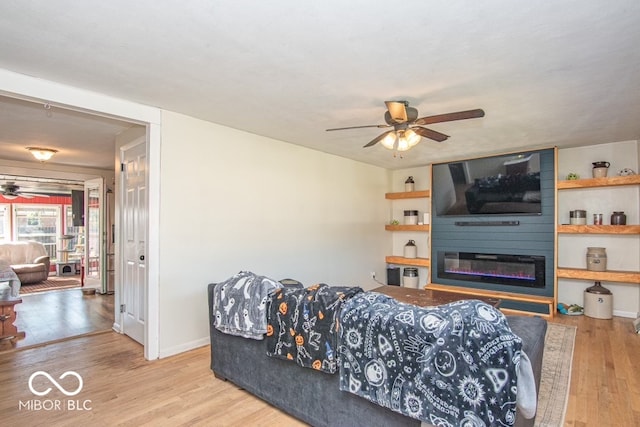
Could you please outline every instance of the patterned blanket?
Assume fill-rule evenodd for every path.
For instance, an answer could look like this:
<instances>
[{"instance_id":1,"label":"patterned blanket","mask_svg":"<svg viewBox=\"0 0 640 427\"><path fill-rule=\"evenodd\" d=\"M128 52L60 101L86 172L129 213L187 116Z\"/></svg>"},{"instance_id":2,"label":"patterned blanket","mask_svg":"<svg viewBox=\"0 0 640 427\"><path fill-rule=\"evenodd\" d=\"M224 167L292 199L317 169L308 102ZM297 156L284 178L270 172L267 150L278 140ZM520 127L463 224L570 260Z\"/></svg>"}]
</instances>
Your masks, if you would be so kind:
<instances>
[{"instance_id":1,"label":"patterned blanket","mask_svg":"<svg viewBox=\"0 0 640 427\"><path fill-rule=\"evenodd\" d=\"M373 292L358 295L345 303L340 318L339 344L340 358L340 389L353 393L392 410L437 426L510 426L515 422L518 365L522 359L529 361L521 350L522 340L512 333L503 314L491 306L476 300L467 300L435 307L422 307L401 303L385 295ZM533 376L522 375L533 382Z\"/></svg>"},{"instance_id":2,"label":"patterned blanket","mask_svg":"<svg viewBox=\"0 0 640 427\"><path fill-rule=\"evenodd\" d=\"M221 332L258 340L262 340L267 331L266 318L266 306L268 295L272 290L282 287L282 284L269 278L246 271L242 271L223 282L218 283L214 288L213 299L213 312L215 320L214 326Z\"/></svg>"},{"instance_id":3,"label":"patterned blanket","mask_svg":"<svg viewBox=\"0 0 640 427\"><path fill-rule=\"evenodd\" d=\"M335 373L337 369L337 322L343 303L354 295L361 293L362 289L358 287L331 287L325 284L319 284L303 289L278 289L271 296L267 304L267 332L266 343L268 356L284 359L293 360L301 366L315 369L329 373Z\"/></svg>"},{"instance_id":4,"label":"patterned blanket","mask_svg":"<svg viewBox=\"0 0 640 427\"><path fill-rule=\"evenodd\" d=\"M8 282L11 290L11 297L18 297L21 285L19 278L6 260L0 259L0 282Z\"/></svg>"}]
</instances>

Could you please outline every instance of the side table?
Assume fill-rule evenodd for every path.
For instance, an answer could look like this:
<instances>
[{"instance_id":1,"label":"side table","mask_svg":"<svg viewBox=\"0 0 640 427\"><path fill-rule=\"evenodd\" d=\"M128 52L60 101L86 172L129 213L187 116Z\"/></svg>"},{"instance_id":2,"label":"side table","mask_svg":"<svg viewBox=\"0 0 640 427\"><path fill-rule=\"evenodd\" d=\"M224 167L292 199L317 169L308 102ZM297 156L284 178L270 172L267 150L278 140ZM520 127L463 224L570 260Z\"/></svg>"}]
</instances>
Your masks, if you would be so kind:
<instances>
[{"instance_id":1,"label":"side table","mask_svg":"<svg viewBox=\"0 0 640 427\"><path fill-rule=\"evenodd\" d=\"M18 297L13 297L8 289L0 292L0 339L10 338L13 339L21 339L25 337L25 332L18 332L17 328L14 324L16 320L16 316L15 305L22 302L22 298Z\"/></svg>"}]
</instances>

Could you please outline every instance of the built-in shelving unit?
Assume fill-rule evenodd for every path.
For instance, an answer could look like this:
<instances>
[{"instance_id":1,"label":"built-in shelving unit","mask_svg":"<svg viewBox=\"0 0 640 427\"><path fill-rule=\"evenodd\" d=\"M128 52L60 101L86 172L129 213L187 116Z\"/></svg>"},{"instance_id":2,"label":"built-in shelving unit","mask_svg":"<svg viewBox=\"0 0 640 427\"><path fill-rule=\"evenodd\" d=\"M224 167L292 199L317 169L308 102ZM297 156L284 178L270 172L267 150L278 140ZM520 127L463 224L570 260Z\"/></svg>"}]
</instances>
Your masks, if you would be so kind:
<instances>
[{"instance_id":1,"label":"built-in shelving unit","mask_svg":"<svg viewBox=\"0 0 640 427\"><path fill-rule=\"evenodd\" d=\"M595 271L578 268L569 268L557 267L557 278L585 280L606 281L640 284L640 272L636 271ZM640 175L633 175L629 176L619 176L573 180L564 180L557 183L557 190L576 190L603 187L616 187L632 185L640 185ZM557 225L557 234L578 234L582 235L586 234L601 235L605 234L610 235L633 235L640 236L640 225L564 225Z\"/></svg>"},{"instance_id":2,"label":"built-in shelving unit","mask_svg":"<svg viewBox=\"0 0 640 427\"><path fill-rule=\"evenodd\" d=\"M400 256L385 256L386 263L406 266L421 267L430 268L430 258L407 258ZM393 201L412 199L425 199L430 197L430 190L418 190L420 191L398 192L385 193L385 199ZM391 232L418 232L422 233L430 231L430 224L424 224L410 225L402 224L387 224L384 229Z\"/></svg>"}]
</instances>

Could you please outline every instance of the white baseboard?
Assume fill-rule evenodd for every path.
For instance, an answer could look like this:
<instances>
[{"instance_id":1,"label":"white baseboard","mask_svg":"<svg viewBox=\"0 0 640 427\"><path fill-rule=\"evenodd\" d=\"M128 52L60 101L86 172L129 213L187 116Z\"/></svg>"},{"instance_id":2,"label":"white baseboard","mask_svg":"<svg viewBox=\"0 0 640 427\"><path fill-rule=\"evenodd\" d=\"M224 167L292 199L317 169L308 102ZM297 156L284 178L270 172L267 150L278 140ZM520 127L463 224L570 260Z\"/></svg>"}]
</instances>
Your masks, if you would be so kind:
<instances>
[{"instance_id":1,"label":"white baseboard","mask_svg":"<svg viewBox=\"0 0 640 427\"><path fill-rule=\"evenodd\" d=\"M636 319L634 318L638 317L638 313L636 312L622 311L618 310L614 310L613 313L614 316L630 318Z\"/></svg>"},{"instance_id":2,"label":"white baseboard","mask_svg":"<svg viewBox=\"0 0 640 427\"><path fill-rule=\"evenodd\" d=\"M210 337L206 337L176 346L165 349L161 349L159 353L159 358L164 358L168 357L191 350L210 344Z\"/></svg>"}]
</instances>

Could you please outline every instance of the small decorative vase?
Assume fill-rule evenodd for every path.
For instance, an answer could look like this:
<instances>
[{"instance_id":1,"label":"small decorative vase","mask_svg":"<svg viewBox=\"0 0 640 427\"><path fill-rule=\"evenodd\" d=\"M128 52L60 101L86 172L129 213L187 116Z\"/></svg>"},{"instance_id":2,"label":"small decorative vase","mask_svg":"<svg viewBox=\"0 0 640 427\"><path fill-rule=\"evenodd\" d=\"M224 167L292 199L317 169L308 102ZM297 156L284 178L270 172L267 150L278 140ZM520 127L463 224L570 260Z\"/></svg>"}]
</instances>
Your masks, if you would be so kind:
<instances>
[{"instance_id":1,"label":"small decorative vase","mask_svg":"<svg viewBox=\"0 0 640 427\"><path fill-rule=\"evenodd\" d=\"M611 216L611 225L626 225L626 213L625 215L623 211L614 211L612 215Z\"/></svg>"},{"instance_id":2,"label":"small decorative vase","mask_svg":"<svg viewBox=\"0 0 640 427\"><path fill-rule=\"evenodd\" d=\"M418 288L419 282L418 269L413 267L405 267L403 273L403 287L414 288Z\"/></svg>"},{"instance_id":3,"label":"small decorative vase","mask_svg":"<svg viewBox=\"0 0 640 427\"><path fill-rule=\"evenodd\" d=\"M594 271L606 271L607 259L606 248L600 247L588 247L586 256L587 266L587 270Z\"/></svg>"},{"instance_id":4,"label":"small decorative vase","mask_svg":"<svg viewBox=\"0 0 640 427\"><path fill-rule=\"evenodd\" d=\"M404 258L416 258L417 256L417 247L414 240L409 240L407 244L404 246L404 250L403 255L404 253Z\"/></svg>"},{"instance_id":5,"label":"small decorative vase","mask_svg":"<svg viewBox=\"0 0 640 427\"><path fill-rule=\"evenodd\" d=\"M414 191L414 184L415 184L412 176L409 176L405 182L405 190L406 192L410 192Z\"/></svg>"},{"instance_id":6,"label":"small decorative vase","mask_svg":"<svg viewBox=\"0 0 640 427\"><path fill-rule=\"evenodd\" d=\"M608 172L608 169L610 165L610 163L605 161L601 161L597 162L592 162L593 168L592 172L593 178L597 178L606 177Z\"/></svg>"}]
</instances>

